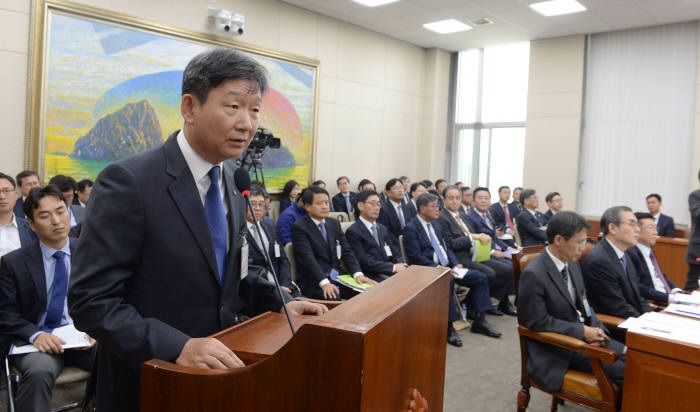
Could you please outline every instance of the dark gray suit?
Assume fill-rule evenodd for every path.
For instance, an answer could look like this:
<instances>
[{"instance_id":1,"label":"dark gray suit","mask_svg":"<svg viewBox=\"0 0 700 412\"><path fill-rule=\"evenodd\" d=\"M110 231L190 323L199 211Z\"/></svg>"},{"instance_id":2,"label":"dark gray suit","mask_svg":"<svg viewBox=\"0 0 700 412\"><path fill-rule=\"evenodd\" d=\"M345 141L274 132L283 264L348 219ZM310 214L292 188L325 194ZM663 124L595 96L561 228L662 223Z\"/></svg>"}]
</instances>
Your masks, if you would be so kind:
<instances>
[{"instance_id":1,"label":"dark gray suit","mask_svg":"<svg viewBox=\"0 0 700 412\"><path fill-rule=\"evenodd\" d=\"M690 291L699 288L698 277L700 274L700 189L694 191L690 194L688 199L691 218L691 233L688 245L685 259L689 264L689 270L686 283L684 289Z\"/></svg>"},{"instance_id":2,"label":"dark gray suit","mask_svg":"<svg viewBox=\"0 0 700 412\"><path fill-rule=\"evenodd\" d=\"M572 300L562 274L558 270L553 261L544 250L527 265L520 278L518 301L518 314L523 325L534 331L554 332L584 340L584 325L600 328L607 332L605 326L597 320L595 312L592 308L589 316L586 312L584 302L586 292L579 265L575 262L568 262L569 272L575 290L576 300ZM591 373L590 356L572 352L536 341L528 340L528 359L527 370L529 375L540 385L549 390L560 390L567 369L574 369ZM612 364L603 364L604 368L613 381L621 386L624 375L624 347L619 341L611 340L605 346L619 354L618 360Z\"/></svg>"},{"instance_id":3,"label":"dark gray suit","mask_svg":"<svg viewBox=\"0 0 700 412\"><path fill-rule=\"evenodd\" d=\"M177 131L163 145L118 161L103 170L95 182L81 234L81 242L74 256L68 295L70 313L77 327L100 341L97 374L97 397L101 411L136 411L139 403L139 370L141 363L154 358L174 362L191 337L204 337L237 323L239 313L254 314L269 310L279 311L281 304L271 283L256 281L266 273L261 267L250 266L246 277L241 280L241 248L247 233L245 201L234 189L232 167L223 168L223 189L228 207L228 252L223 287L220 282L213 244L204 208L193 176L177 143Z\"/></svg>"}]
</instances>

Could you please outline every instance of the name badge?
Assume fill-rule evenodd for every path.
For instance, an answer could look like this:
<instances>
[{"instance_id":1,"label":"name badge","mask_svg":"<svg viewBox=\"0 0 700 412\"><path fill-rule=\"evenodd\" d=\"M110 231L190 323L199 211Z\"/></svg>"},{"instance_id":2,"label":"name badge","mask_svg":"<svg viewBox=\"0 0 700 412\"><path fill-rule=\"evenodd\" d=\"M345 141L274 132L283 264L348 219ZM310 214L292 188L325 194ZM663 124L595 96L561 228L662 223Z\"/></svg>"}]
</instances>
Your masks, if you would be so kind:
<instances>
[{"instance_id":1,"label":"name badge","mask_svg":"<svg viewBox=\"0 0 700 412\"><path fill-rule=\"evenodd\" d=\"M339 240L337 240L336 249L337 259L339 259L340 260L342 256L342 249Z\"/></svg>"},{"instance_id":2,"label":"name badge","mask_svg":"<svg viewBox=\"0 0 700 412\"><path fill-rule=\"evenodd\" d=\"M583 302L586 313L586 316L590 318L591 316L591 310L587 299L584 295L583 300Z\"/></svg>"},{"instance_id":3,"label":"name badge","mask_svg":"<svg viewBox=\"0 0 700 412\"><path fill-rule=\"evenodd\" d=\"M392 252L391 249L388 244L385 243L384 248L385 252L388 257L390 257L392 256Z\"/></svg>"},{"instance_id":4,"label":"name badge","mask_svg":"<svg viewBox=\"0 0 700 412\"><path fill-rule=\"evenodd\" d=\"M248 274L248 245L246 240L244 236L243 240L243 244L241 248L241 266L240 271L241 279L244 279Z\"/></svg>"},{"instance_id":5,"label":"name badge","mask_svg":"<svg viewBox=\"0 0 700 412\"><path fill-rule=\"evenodd\" d=\"M280 247L279 243L276 241L275 240L274 247L275 258L279 258L281 256Z\"/></svg>"}]
</instances>

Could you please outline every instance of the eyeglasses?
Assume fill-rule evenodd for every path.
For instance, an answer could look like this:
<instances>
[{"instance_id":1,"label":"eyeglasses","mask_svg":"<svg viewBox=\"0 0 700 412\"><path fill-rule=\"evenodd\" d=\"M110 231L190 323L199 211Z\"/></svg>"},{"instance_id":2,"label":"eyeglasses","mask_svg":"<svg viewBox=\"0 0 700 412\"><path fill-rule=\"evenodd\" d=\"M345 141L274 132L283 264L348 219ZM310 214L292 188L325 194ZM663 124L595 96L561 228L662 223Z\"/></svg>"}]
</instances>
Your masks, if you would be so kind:
<instances>
[{"instance_id":1,"label":"eyeglasses","mask_svg":"<svg viewBox=\"0 0 700 412\"><path fill-rule=\"evenodd\" d=\"M364 202L364 204L369 205L367 206L373 207L380 208L381 206L380 202Z\"/></svg>"},{"instance_id":2,"label":"eyeglasses","mask_svg":"<svg viewBox=\"0 0 700 412\"><path fill-rule=\"evenodd\" d=\"M6 195L10 195L12 193L16 191L14 188L9 187L7 188L1 189L0 192Z\"/></svg>"},{"instance_id":3,"label":"eyeglasses","mask_svg":"<svg viewBox=\"0 0 700 412\"><path fill-rule=\"evenodd\" d=\"M640 225L640 228L644 230L653 231L658 231L658 229L656 225L655 224L651 224L649 225L643 225L645 226Z\"/></svg>"},{"instance_id":4,"label":"eyeglasses","mask_svg":"<svg viewBox=\"0 0 700 412\"><path fill-rule=\"evenodd\" d=\"M628 220L624 221L621 221L621 223L627 224L633 227L636 227L641 228L641 227L640 223L636 220Z\"/></svg>"},{"instance_id":5,"label":"eyeglasses","mask_svg":"<svg viewBox=\"0 0 700 412\"><path fill-rule=\"evenodd\" d=\"M266 207L266 206L265 202L252 202L251 200L251 204L252 208L257 209L265 209Z\"/></svg>"}]
</instances>

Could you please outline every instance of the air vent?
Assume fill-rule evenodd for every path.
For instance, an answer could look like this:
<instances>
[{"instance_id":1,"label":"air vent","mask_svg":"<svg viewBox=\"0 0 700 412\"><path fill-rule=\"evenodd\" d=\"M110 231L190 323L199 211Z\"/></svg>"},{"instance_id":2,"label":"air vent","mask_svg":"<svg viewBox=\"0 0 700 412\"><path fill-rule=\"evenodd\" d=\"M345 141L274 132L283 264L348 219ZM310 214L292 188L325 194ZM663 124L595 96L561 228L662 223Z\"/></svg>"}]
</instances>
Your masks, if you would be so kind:
<instances>
[{"instance_id":1,"label":"air vent","mask_svg":"<svg viewBox=\"0 0 700 412\"><path fill-rule=\"evenodd\" d=\"M484 17L484 18L475 19L468 22L471 26L476 27L488 25L495 23L493 21L489 19Z\"/></svg>"}]
</instances>

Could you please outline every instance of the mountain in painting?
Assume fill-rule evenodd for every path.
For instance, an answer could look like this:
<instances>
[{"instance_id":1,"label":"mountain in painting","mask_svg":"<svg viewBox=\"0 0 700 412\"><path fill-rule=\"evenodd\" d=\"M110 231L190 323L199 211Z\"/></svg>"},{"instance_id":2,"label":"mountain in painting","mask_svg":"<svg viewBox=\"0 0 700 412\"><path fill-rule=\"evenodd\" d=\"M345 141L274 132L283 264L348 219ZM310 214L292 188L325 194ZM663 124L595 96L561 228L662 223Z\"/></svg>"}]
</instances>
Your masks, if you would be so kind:
<instances>
[{"instance_id":1,"label":"mountain in painting","mask_svg":"<svg viewBox=\"0 0 700 412\"><path fill-rule=\"evenodd\" d=\"M115 160L156 146L162 142L162 131L158 118L154 109L147 100L133 103L128 103L115 112L102 117L88 133L77 140L71 157L84 159L101 160Z\"/></svg>"}]
</instances>

